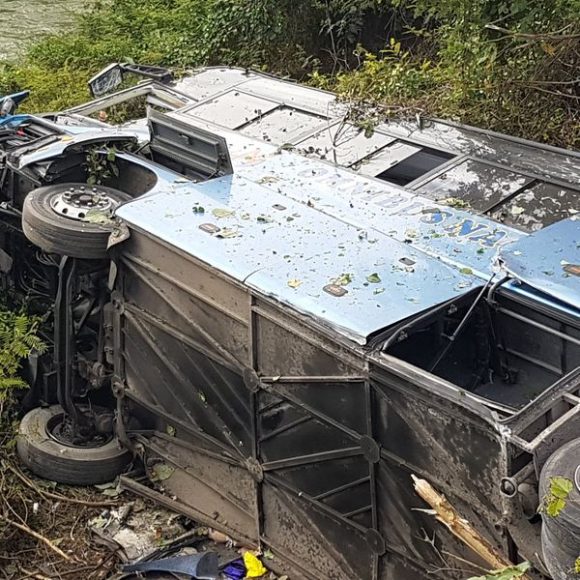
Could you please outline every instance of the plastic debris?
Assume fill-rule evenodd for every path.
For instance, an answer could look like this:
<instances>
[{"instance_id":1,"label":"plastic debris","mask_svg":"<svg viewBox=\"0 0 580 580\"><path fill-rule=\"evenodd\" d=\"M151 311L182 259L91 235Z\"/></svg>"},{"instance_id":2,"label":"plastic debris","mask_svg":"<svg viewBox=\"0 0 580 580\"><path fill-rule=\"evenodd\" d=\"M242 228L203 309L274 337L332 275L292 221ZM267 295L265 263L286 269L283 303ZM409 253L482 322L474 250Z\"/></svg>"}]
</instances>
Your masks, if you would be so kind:
<instances>
[{"instance_id":1,"label":"plastic debris","mask_svg":"<svg viewBox=\"0 0 580 580\"><path fill-rule=\"evenodd\" d=\"M257 556L255 556L251 551L246 551L243 555L243 561L245 565L246 569L246 578L259 578L267 573L267 570Z\"/></svg>"},{"instance_id":2,"label":"plastic debris","mask_svg":"<svg viewBox=\"0 0 580 580\"><path fill-rule=\"evenodd\" d=\"M242 558L234 561L224 567L223 572L228 580L243 580L246 576L246 567Z\"/></svg>"},{"instance_id":3,"label":"plastic debris","mask_svg":"<svg viewBox=\"0 0 580 580\"><path fill-rule=\"evenodd\" d=\"M145 572L152 571L185 574L199 580L216 580L219 574L218 563L218 555L213 552L206 552L206 553L159 559L160 560L142 562L135 564L126 565L122 568L124 572Z\"/></svg>"},{"instance_id":4,"label":"plastic debris","mask_svg":"<svg viewBox=\"0 0 580 580\"><path fill-rule=\"evenodd\" d=\"M99 541L109 546L118 553L122 561L129 562L146 558L158 550L160 542L167 544L180 537L187 532L182 523L182 518L173 512L157 507L152 509L146 506L140 499L104 512L89 521L89 528L94 535L98 537Z\"/></svg>"}]
</instances>

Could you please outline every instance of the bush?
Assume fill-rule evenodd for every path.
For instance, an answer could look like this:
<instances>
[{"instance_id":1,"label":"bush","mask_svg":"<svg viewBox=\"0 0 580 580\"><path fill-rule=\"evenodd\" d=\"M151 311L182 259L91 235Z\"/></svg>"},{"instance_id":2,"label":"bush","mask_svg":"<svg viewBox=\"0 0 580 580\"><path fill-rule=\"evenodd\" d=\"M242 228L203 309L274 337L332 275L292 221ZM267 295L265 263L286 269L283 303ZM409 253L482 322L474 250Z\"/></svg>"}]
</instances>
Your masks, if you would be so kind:
<instances>
[{"instance_id":1,"label":"bush","mask_svg":"<svg viewBox=\"0 0 580 580\"><path fill-rule=\"evenodd\" d=\"M30 111L62 109L87 99L86 82L94 72L112 61L129 61L170 66L178 70L209 64L221 64L254 67L301 79L308 75L313 85L337 90L346 97L381 102L387 106L447 118L558 145L574 147L580 143L580 84L576 76L580 66L580 0L337 0L106 0L98 0L80 17L74 30L42 39L17 63L0 65L0 93L27 87L33 90L32 98L26 105Z\"/></svg>"},{"instance_id":2,"label":"bush","mask_svg":"<svg viewBox=\"0 0 580 580\"><path fill-rule=\"evenodd\" d=\"M421 23L421 29L411 31L414 39L421 38L421 42L406 49L392 39L387 50L379 56L361 51L362 61L358 70L338 75L331 85L343 95L379 101L391 106L415 109L428 115L450 118L485 128L566 147L578 147L580 143L580 84L577 73L580 67L580 0L523 0L519 1L471 0L445 0L435 3L428 0L416 0L412 2L401 2Z\"/></svg>"},{"instance_id":3,"label":"bush","mask_svg":"<svg viewBox=\"0 0 580 580\"><path fill-rule=\"evenodd\" d=\"M34 352L41 353L45 350L45 345L39 338L37 334L39 323L38 318L30 317L22 310L12 311L2 306L0 310L0 407L10 396L15 390L27 386L20 374L22 360Z\"/></svg>"}]
</instances>

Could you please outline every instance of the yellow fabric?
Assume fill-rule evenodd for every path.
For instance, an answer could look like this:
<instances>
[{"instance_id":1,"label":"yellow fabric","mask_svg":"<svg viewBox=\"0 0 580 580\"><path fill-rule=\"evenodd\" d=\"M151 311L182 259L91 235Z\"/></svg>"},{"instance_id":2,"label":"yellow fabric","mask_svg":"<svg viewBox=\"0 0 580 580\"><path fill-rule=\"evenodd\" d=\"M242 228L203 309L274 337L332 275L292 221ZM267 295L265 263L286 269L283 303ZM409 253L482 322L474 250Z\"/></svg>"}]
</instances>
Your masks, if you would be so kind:
<instances>
[{"instance_id":1,"label":"yellow fabric","mask_svg":"<svg viewBox=\"0 0 580 580\"><path fill-rule=\"evenodd\" d=\"M255 555L250 552L245 552L243 555L243 559L246 570L246 578L258 578L266 574L267 570L259 559Z\"/></svg>"}]
</instances>

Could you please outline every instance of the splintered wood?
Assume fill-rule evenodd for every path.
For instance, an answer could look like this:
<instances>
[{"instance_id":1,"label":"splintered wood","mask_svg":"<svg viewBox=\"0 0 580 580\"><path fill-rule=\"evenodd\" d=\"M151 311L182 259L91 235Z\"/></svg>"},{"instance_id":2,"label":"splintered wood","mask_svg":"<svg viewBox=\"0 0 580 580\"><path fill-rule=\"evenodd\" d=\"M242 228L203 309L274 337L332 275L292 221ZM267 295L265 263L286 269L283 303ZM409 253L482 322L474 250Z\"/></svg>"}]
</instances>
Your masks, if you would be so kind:
<instances>
[{"instance_id":1,"label":"splintered wood","mask_svg":"<svg viewBox=\"0 0 580 580\"><path fill-rule=\"evenodd\" d=\"M508 559L470 525L466 519L462 517L443 495L438 493L427 481L412 475L415 490L420 497L432 508L432 512L436 519L443 524L459 539L489 564L491 568L495 570L509 567L514 565ZM519 578L523 580L532 580L529 576L524 574Z\"/></svg>"}]
</instances>

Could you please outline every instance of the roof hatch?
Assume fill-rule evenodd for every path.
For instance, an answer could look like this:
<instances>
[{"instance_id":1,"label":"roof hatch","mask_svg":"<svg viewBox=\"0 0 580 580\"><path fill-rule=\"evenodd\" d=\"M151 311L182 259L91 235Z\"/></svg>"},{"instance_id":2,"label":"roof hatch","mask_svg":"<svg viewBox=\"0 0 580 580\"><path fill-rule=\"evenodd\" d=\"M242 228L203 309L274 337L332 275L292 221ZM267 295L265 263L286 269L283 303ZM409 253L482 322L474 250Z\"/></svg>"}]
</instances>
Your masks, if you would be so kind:
<instances>
[{"instance_id":1,"label":"roof hatch","mask_svg":"<svg viewBox=\"0 0 580 580\"><path fill-rule=\"evenodd\" d=\"M183 175L197 181L233 173L231 161L226 141L224 137L179 120L154 110L149 110L149 122L151 134L150 148L154 159Z\"/></svg>"}]
</instances>

